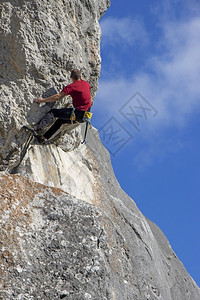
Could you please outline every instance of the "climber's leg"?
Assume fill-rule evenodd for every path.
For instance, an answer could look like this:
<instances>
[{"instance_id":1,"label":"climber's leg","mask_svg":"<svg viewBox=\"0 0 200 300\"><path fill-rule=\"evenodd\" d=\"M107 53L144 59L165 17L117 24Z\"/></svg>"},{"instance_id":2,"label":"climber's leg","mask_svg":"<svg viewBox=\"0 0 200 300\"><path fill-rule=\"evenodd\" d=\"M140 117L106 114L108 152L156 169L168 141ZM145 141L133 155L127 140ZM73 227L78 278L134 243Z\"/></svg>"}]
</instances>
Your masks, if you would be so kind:
<instances>
[{"instance_id":1,"label":"climber's leg","mask_svg":"<svg viewBox=\"0 0 200 300\"><path fill-rule=\"evenodd\" d=\"M57 119L54 124L50 127L48 131L43 134L43 137L46 139L48 139L59 130L62 124L69 124L72 122L69 120Z\"/></svg>"},{"instance_id":2,"label":"climber's leg","mask_svg":"<svg viewBox=\"0 0 200 300\"><path fill-rule=\"evenodd\" d=\"M50 124L51 124L54 119L57 118L68 121L69 119L70 121L71 111L72 113L72 108L65 108L61 109L52 109L37 123L34 127L35 130L42 130Z\"/></svg>"},{"instance_id":3,"label":"climber's leg","mask_svg":"<svg viewBox=\"0 0 200 300\"><path fill-rule=\"evenodd\" d=\"M54 115L55 118L58 118L64 120L70 120L71 115L73 108L62 108L60 109L53 109L49 111Z\"/></svg>"}]
</instances>

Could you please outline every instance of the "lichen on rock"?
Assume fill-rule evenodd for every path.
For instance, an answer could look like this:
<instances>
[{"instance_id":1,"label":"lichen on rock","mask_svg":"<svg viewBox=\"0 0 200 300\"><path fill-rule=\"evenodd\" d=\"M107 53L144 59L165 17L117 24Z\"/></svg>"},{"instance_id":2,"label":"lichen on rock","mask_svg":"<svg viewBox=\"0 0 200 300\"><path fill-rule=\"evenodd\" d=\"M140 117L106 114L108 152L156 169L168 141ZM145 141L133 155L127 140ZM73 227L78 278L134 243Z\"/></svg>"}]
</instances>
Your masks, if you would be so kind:
<instances>
[{"instance_id":1,"label":"lichen on rock","mask_svg":"<svg viewBox=\"0 0 200 300\"><path fill-rule=\"evenodd\" d=\"M109 273L105 271L105 252L106 248L103 243L99 244L99 239L104 237L102 219L102 215L100 211L97 207L90 205L85 202L74 198L61 190L55 188L51 188L32 182L18 175L0 177L0 193L1 197L0 206L0 236L1 240L0 271L0 299L61 299L67 297L67 299L108 299L109 289Z\"/></svg>"}]
</instances>

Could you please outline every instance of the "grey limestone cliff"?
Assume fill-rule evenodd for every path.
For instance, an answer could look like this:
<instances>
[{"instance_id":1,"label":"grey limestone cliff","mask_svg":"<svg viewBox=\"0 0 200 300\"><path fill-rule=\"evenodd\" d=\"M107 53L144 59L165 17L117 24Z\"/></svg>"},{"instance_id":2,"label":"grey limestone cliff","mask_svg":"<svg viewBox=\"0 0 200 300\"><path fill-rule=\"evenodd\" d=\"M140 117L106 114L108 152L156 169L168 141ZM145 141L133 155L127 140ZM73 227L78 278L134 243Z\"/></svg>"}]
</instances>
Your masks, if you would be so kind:
<instances>
[{"instance_id":1,"label":"grey limestone cliff","mask_svg":"<svg viewBox=\"0 0 200 300\"><path fill-rule=\"evenodd\" d=\"M69 81L70 70L74 67L81 69L84 79L88 80L92 87L92 92L93 100L97 89L97 83L100 72L101 59L100 54L100 27L98 21L109 5L109 0L77 0L63 1L43 0L45 1L33 0L28 1L20 0L0 1L0 4L0 89L1 105L0 109L1 125L1 131L0 158L6 163L7 157L11 158L12 154L16 152L20 145L21 140L16 135L22 125L35 122L38 120L48 107L44 107L39 109L37 104L33 104L34 97L42 95L46 91L51 88L60 91Z\"/></svg>"},{"instance_id":2,"label":"grey limestone cliff","mask_svg":"<svg viewBox=\"0 0 200 300\"><path fill-rule=\"evenodd\" d=\"M53 1L49 0L39 1L10 0L0 2L0 62L1 66L0 81L0 220L0 299L5 300L58 299L81 300L85 299L98 300L200 300L200 290L177 257L163 233L156 225L142 215L135 203L121 188L114 175L111 164L109 154L102 144L95 128L89 130L87 146L81 144L84 126L63 126L61 133L54 137L52 141L44 145L39 145L33 140L21 164L11 172L18 164L21 150L27 136L21 129L22 125L37 121L49 108L48 104L41 107L32 103L33 99L52 88L59 91L68 82L71 68L76 67L81 69L84 77L92 86L92 95L93 101L97 90L101 64L100 51L100 33L99 20L111 3L106 0L65 0ZM58 105L66 105L67 98Z\"/></svg>"}]
</instances>

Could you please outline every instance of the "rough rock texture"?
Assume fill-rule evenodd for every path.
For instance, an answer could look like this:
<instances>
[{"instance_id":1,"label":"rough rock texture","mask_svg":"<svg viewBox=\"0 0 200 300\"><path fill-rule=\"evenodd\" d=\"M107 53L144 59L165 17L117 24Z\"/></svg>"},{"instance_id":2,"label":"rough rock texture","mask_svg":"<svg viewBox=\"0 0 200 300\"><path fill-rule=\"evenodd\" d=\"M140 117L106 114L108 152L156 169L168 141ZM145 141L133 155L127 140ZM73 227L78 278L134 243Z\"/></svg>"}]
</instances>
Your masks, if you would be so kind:
<instances>
[{"instance_id":1,"label":"rough rock texture","mask_svg":"<svg viewBox=\"0 0 200 300\"><path fill-rule=\"evenodd\" d=\"M107 246L105 242L100 243L99 240L104 241L105 235L103 231L102 218L102 214L98 208L90 205L81 200L78 200L58 189L46 187L28 180L18 175L14 175L0 178L1 209L0 214L0 238L1 242L0 267L0 299L83 299L109 299L109 272L106 267L106 258Z\"/></svg>"},{"instance_id":2,"label":"rough rock texture","mask_svg":"<svg viewBox=\"0 0 200 300\"><path fill-rule=\"evenodd\" d=\"M100 33L98 21L109 5L109 1L85 0L34 1L12 0L0 2L0 22L1 26L0 39L1 46L0 55L1 66L0 83L0 157L1 161L0 188L0 300L58 299L81 300L85 299L98 300L200 300L199 289L173 251L164 235L157 226L143 216L132 199L126 195L115 178L108 153L102 144L95 129L89 130L87 145L81 145L83 126L73 127L64 127L61 135L54 138L48 145L38 145L33 140L15 175L9 174L9 170L17 163L21 147L27 137L25 132L19 130L22 125L36 120L50 107L46 106L40 108L31 101L52 86L58 90L67 83L70 68L74 66L82 68L85 79L89 80L93 88L93 98L97 89L97 82L100 70L100 57L99 53Z\"/></svg>"},{"instance_id":3,"label":"rough rock texture","mask_svg":"<svg viewBox=\"0 0 200 300\"><path fill-rule=\"evenodd\" d=\"M110 0L60 0L56 1L50 0L31 0L27 1L21 0L0 1L0 4L0 90L0 96L1 100L0 115L1 126L0 131L0 159L4 162L0 169L4 169L7 159L12 157L13 153L18 152L18 149L23 141L23 137L19 138L17 134L21 126L28 123L36 122L49 106L45 106L41 109L38 109L38 105L33 103L33 99L52 87L59 91L69 82L70 71L73 67L77 67L82 70L83 78L89 81L92 87L92 94L94 99L97 88L97 82L100 72L100 66L101 62L100 53L100 27L98 21L109 5Z\"/></svg>"},{"instance_id":4,"label":"rough rock texture","mask_svg":"<svg viewBox=\"0 0 200 300\"><path fill-rule=\"evenodd\" d=\"M158 227L143 216L132 199L127 196L120 187L113 173L108 154L98 138L97 131L93 129L89 131L88 147L80 145L76 150L77 158L85 155L88 160L82 166L83 173L88 174L91 169L95 180L90 182L93 197L88 196L89 204L81 198L88 198L82 187L82 180L87 183L86 178L74 174L82 192L77 199L71 195L71 183L69 179L69 188L70 194L60 189L46 186L33 182L21 175L1 175L0 180L1 213L0 218L1 275L0 290L0 299L55 299L132 300L162 299L167 300L200 300L200 293L198 287L189 275L171 248L168 241ZM70 166L71 152L65 152L66 174ZM54 174L47 162L43 161L47 173ZM80 166L78 160L73 163L75 169L79 170ZM50 156L55 154L58 149L51 149ZM31 175L30 170L26 169L26 176ZM20 168L25 172L25 165ZM36 149L36 155L40 151Z\"/></svg>"}]
</instances>

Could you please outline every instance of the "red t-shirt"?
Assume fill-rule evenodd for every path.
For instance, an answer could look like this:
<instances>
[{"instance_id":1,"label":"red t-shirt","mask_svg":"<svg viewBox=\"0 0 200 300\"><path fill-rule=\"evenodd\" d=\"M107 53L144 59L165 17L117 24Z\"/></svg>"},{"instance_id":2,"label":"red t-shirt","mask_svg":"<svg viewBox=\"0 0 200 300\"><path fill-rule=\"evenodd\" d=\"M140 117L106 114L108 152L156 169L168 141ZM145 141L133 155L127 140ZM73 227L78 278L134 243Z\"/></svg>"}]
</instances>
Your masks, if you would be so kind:
<instances>
[{"instance_id":1,"label":"red t-shirt","mask_svg":"<svg viewBox=\"0 0 200 300\"><path fill-rule=\"evenodd\" d=\"M73 102L73 106L78 110L86 111L87 110L91 107L91 98L90 89L91 87L89 83L83 80L78 80L68 85L61 91L67 95L71 95Z\"/></svg>"}]
</instances>

